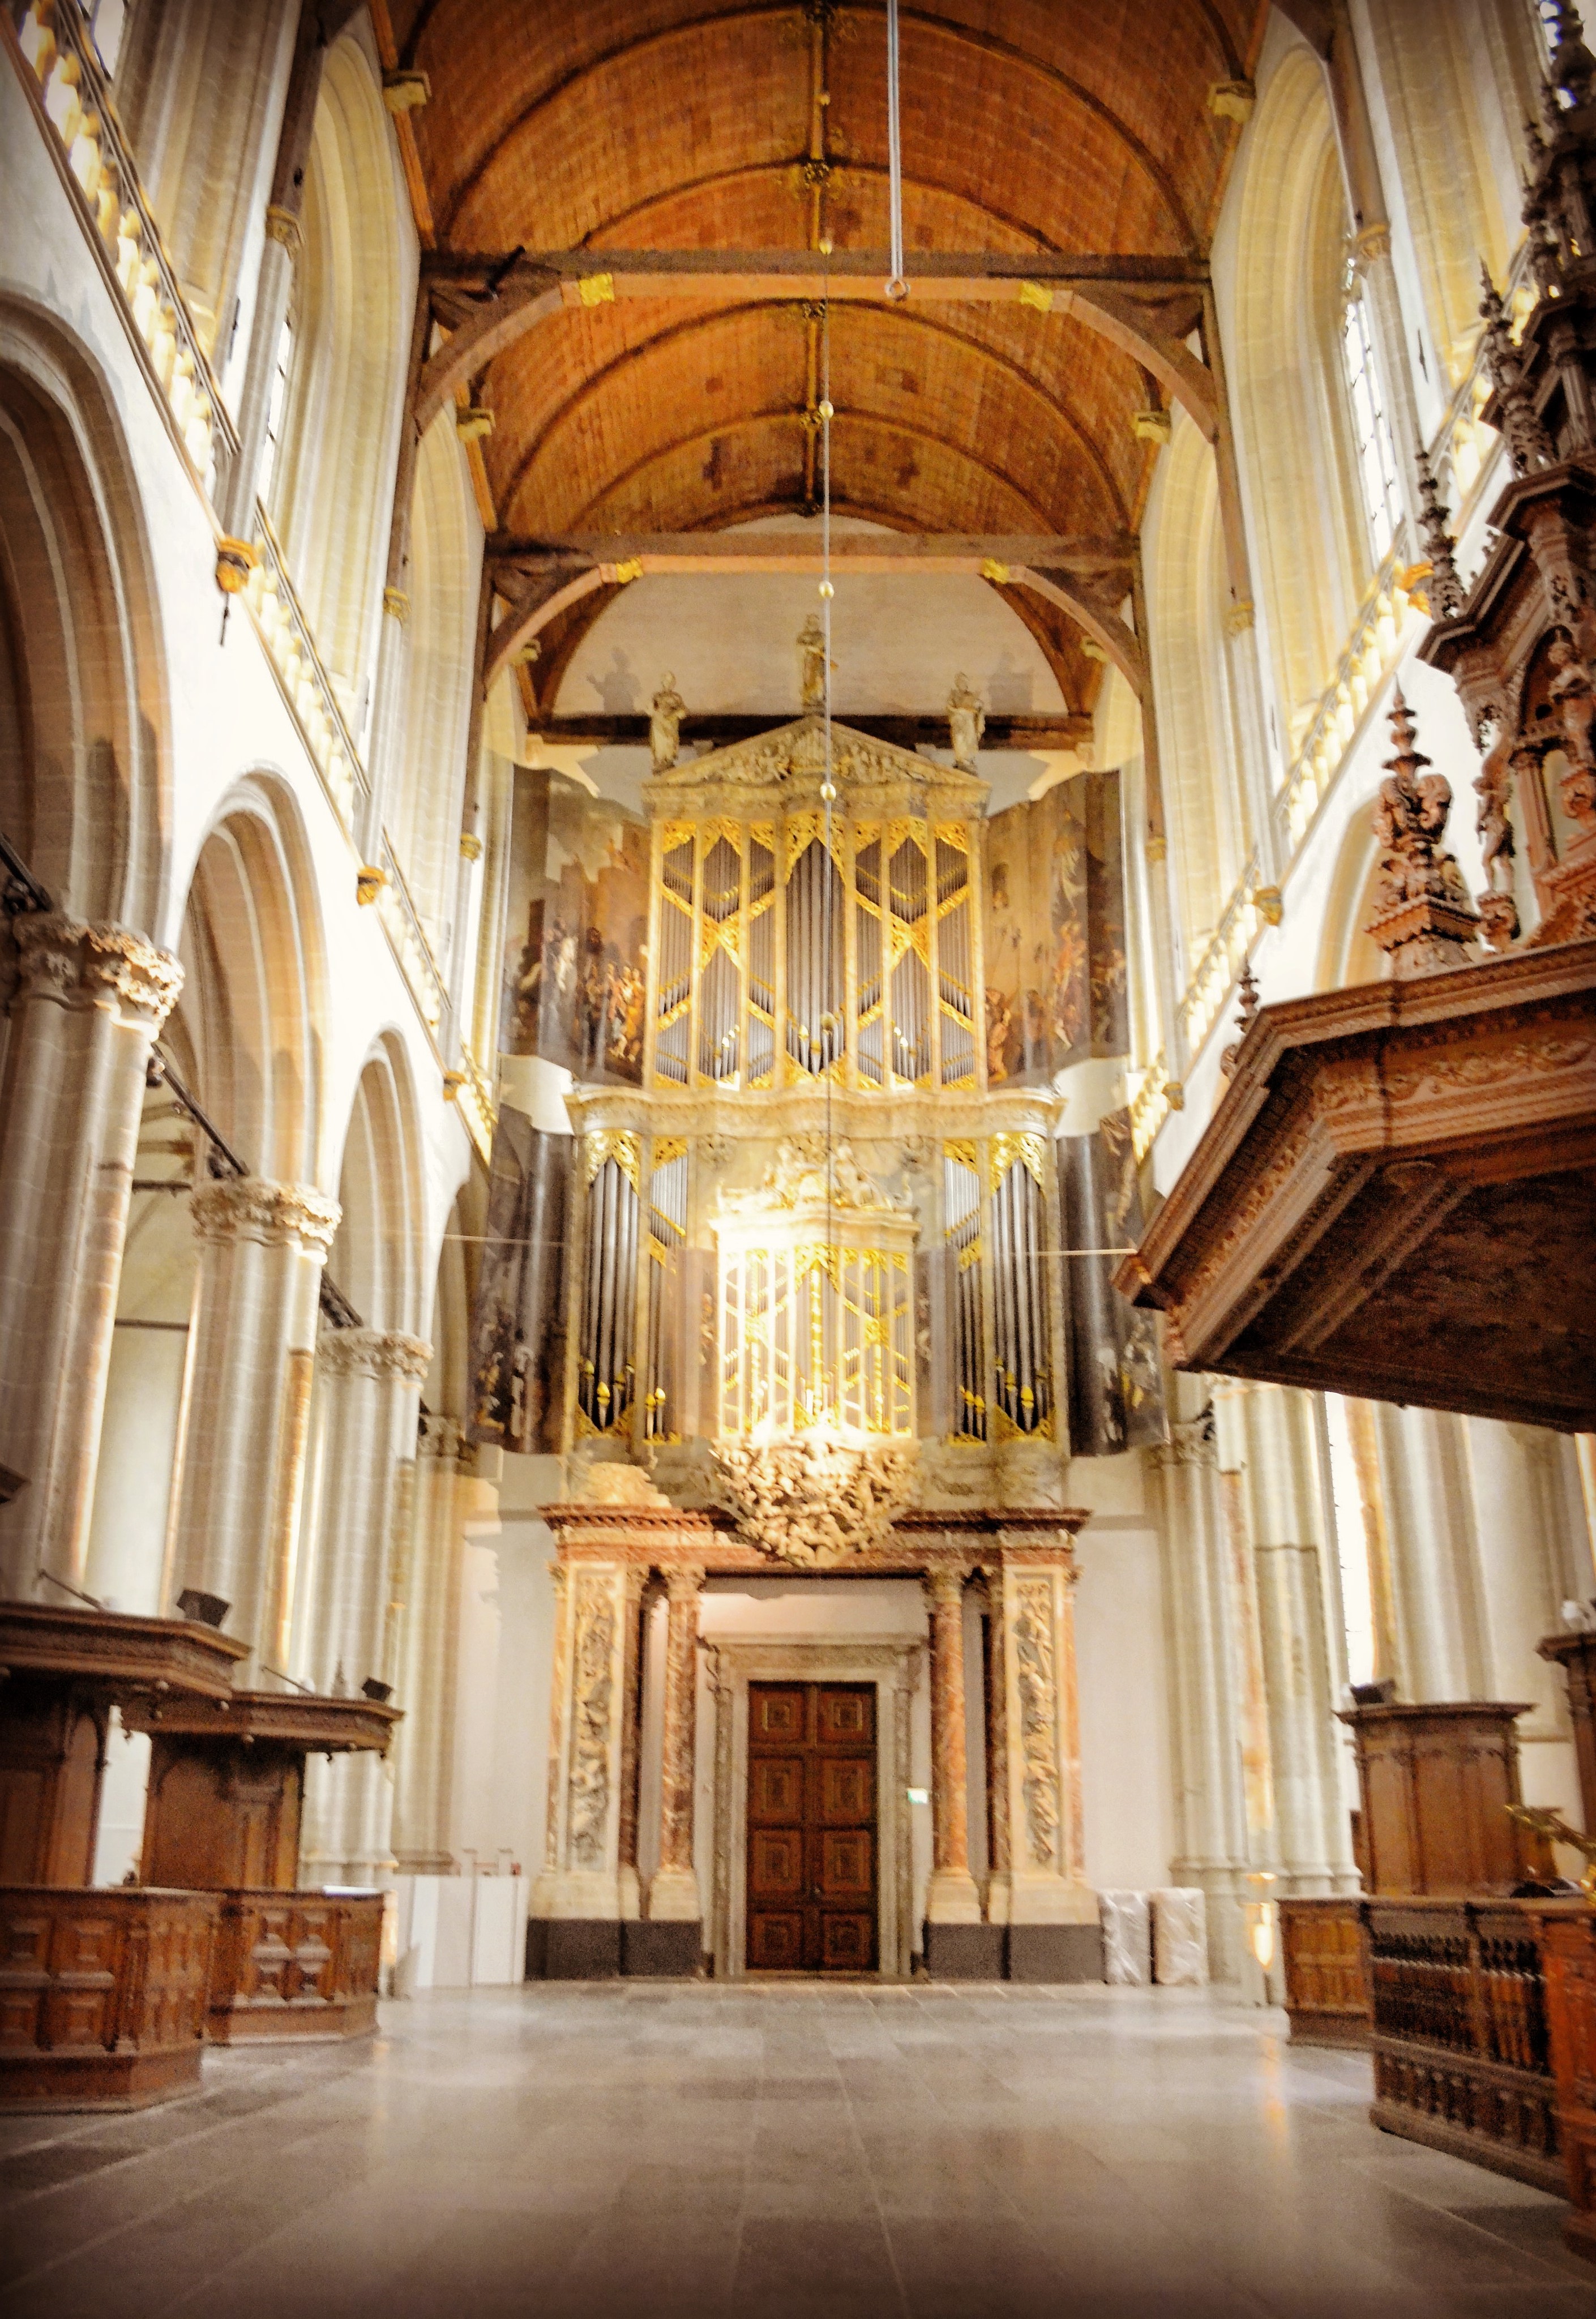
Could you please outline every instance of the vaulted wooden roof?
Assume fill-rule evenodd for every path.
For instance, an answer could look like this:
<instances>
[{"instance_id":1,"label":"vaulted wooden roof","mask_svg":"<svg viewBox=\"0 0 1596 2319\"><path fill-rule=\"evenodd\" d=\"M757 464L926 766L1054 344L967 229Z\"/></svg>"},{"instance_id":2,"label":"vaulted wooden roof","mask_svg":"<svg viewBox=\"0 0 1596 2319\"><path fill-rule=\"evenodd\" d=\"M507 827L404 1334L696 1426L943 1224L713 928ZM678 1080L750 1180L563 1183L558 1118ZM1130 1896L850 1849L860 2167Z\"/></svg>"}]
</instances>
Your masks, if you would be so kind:
<instances>
[{"instance_id":1,"label":"vaulted wooden roof","mask_svg":"<svg viewBox=\"0 0 1596 2319\"><path fill-rule=\"evenodd\" d=\"M879 0L607 0L531 8L522 0L390 0L391 48L398 69L427 74L430 100L409 118L439 255L569 252L884 250L888 243L885 9ZM1267 8L1244 0L904 0L900 74L906 272L929 252L1203 260L1238 129L1211 96L1249 73ZM568 302L494 353L470 389L495 415L483 456L500 525L513 534L712 528L815 501L814 422L822 356L814 298L751 293L734 282L723 293ZM1152 453L1131 420L1161 395L1133 350L1070 313L1017 302L917 302L880 298L828 304L834 504L842 510L919 531L1106 533L1135 525ZM1073 700L1088 697L1094 677L1069 622L1033 600L1024 609ZM1159 316L1173 344L1202 319L1201 287L1175 293ZM607 599L599 593L564 618L584 625Z\"/></svg>"}]
</instances>

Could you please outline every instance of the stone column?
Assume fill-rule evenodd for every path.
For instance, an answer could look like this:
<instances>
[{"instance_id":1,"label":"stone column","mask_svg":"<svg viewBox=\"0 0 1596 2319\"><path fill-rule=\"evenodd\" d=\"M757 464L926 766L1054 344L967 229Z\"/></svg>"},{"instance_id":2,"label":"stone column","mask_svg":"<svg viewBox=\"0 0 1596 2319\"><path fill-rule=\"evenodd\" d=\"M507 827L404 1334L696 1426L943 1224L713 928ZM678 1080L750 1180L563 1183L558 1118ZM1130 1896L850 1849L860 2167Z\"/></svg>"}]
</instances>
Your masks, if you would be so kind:
<instances>
[{"instance_id":1,"label":"stone column","mask_svg":"<svg viewBox=\"0 0 1596 2319\"><path fill-rule=\"evenodd\" d=\"M1348 1811L1354 1796L1342 1791L1340 1736L1327 1626L1324 1559L1329 1556L1313 1405L1302 1393L1266 1384L1215 1389L1225 1463L1238 1467L1242 1510L1251 1563L1263 1672L1272 1780L1274 1836L1282 1896L1321 1896L1357 1890Z\"/></svg>"},{"instance_id":2,"label":"stone column","mask_svg":"<svg viewBox=\"0 0 1596 2319\"><path fill-rule=\"evenodd\" d=\"M1185 1377L1176 1379L1176 1417L1167 1447L1149 1452L1161 1495L1167 1647L1172 1680L1171 1731L1179 1853L1169 1865L1172 1884L1201 1887L1206 1894L1211 1972L1215 1980L1240 1981L1246 1948L1249 1855L1238 1703L1240 1689L1232 1639L1235 1621L1224 1510L1212 1415L1190 1412L1200 1388Z\"/></svg>"},{"instance_id":3,"label":"stone column","mask_svg":"<svg viewBox=\"0 0 1596 2319\"><path fill-rule=\"evenodd\" d=\"M975 1924L981 1920L979 1896L969 1865L967 1753L963 1602L965 1572L958 1567L939 1566L923 1575L930 1623L933 1867L927 1887L926 1915L930 1923Z\"/></svg>"},{"instance_id":4,"label":"stone column","mask_svg":"<svg viewBox=\"0 0 1596 2319\"><path fill-rule=\"evenodd\" d=\"M409 1583L419 1394L431 1358L431 1346L404 1332L352 1329L325 1331L319 1344L321 1414L314 1557L300 1593L304 1634L294 1653L299 1670L322 1692L356 1692L368 1677L396 1683ZM304 1857L310 1882L371 1883L392 1872L392 1768L375 1755L357 1754L307 1764Z\"/></svg>"},{"instance_id":5,"label":"stone column","mask_svg":"<svg viewBox=\"0 0 1596 2319\"><path fill-rule=\"evenodd\" d=\"M649 1884L649 1919L702 1922L702 1904L694 1862L694 1810L696 1766L697 1642L699 1595L705 1572L698 1567L674 1567L666 1574L668 1611L663 1692L663 1724L658 1866Z\"/></svg>"},{"instance_id":6,"label":"stone column","mask_svg":"<svg viewBox=\"0 0 1596 2319\"><path fill-rule=\"evenodd\" d=\"M446 1873L452 1864L449 1821L459 1620L459 1595L464 1467L472 1454L454 1420L428 1415L421 1418L417 1456L410 1585L397 1697L406 1717L395 1734L394 1854L402 1873Z\"/></svg>"},{"instance_id":7,"label":"stone column","mask_svg":"<svg viewBox=\"0 0 1596 2319\"><path fill-rule=\"evenodd\" d=\"M544 1871L533 1888L532 1914L550 1923L546 1969L552 1976L619 1966L619 1921L637 1915L635 1783L639 1607L643 1574L622 1561L581 1559L564 1565L556 1576L555 1657L551 1694L551 1764ZM628 1783L632 1788L630 1858L623 1851Z\"/></svg>"},{"instance_id":8,"label":"stone column","mask_svg":"<svg viewBox=\"0 0 1596 2319\"><path fill-rule=\"evenodd\" d=\"M987 1576L992 1619L992 1677L1002 1704L993 1724L1001 1736L1002 1760L993 1772L994 1866L987 1894L987 1918L1009 1924L1009 1974L1019 1979L1095 1977L1100 1967L1097 1899L1085 1880L1073 1602L1074 1561L1051 1531L1026 1534L1022 1520L999 1532L999 1552ZM1000 1850L1007 1852L1007 1868L997 1867Z\"/></svg>"},{"instance_id":9,"label":"stone column","mask_svg":"<svg viewBox=\"0 0 1596 2319\"><path fill-rule=\"evenodd\" d=\"M1463 1419L1440 1412L1376 1403L1372 1406L1381 1485L1387 1518L1396 1637L1399 1697L1416 1702L1489 1699L1492 1693L1481 1569Z\"/></svg>"},{"instance_id":10,"label":"stone column","mask_svg":"<svg viewBox=\"0 0 1596 2319\"><path fill-rule=\"evenodd\" d=\"M82 1584L92 1513L94 1481L133 1166L150 1046L183 985L181 964L130 928L88 925L54 913L20 916L9 923L16 958L0 1088L0 1460L25 1484L0 1511L0 1596L31 1598L41 1565L70 1584Z\"/></svg>"},{"instance_id":11,"label":"stone column","mask_svg":"<svg viewBox=\"0 0 1596 2319\"><path fill-rule=\"evenodd\" d=\"M247 1177L204 1184L193 1195L191 1212L201 1248L190 1332L192 1387L175 1527L175 1593L188 1586L221 1595L233 1605L228 1630L250 1643L256 1657L240 1670L241 1685L258 1684L263 1664L284 1667L290 1644L303 1476L309 1430L320 1273L340 1214L338 1205L312 1187Z\"/></svg>"}]
</instances>

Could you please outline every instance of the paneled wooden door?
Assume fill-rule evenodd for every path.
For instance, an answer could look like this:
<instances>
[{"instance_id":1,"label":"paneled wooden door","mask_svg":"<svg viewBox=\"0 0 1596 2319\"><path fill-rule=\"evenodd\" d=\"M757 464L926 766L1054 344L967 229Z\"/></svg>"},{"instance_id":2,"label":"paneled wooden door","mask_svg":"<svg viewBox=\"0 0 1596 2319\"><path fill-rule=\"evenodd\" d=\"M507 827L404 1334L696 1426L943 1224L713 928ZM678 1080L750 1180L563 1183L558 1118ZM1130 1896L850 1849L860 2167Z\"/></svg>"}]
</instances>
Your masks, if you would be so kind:
<instances>
[{"instance_id":1,"label":"paneled wooden door","mask_svg":"<svg viewBox=\"0 0 1596 2319\"><path fill-rule=\"evenodd\" d=\"M750 1683L749 1696L748 1825L746 1899L746 1964L752 1972L866 1972L876 1970L878 1949L877 1865L876 1691L873 1684Z\"/></svg>"}]
</instances>

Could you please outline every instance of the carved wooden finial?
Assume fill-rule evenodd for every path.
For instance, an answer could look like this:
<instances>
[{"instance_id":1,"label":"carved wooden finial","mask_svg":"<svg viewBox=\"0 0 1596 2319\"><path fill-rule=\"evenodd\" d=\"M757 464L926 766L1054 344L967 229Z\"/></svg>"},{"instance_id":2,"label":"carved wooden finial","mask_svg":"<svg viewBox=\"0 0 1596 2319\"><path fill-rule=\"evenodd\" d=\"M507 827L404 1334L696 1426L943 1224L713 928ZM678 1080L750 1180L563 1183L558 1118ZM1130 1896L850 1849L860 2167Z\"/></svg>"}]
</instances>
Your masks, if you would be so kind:
<instances>
[{"instance_id":1,"label":"carved wooden finial","mask_svg":"<svg viewBox=\"0 0 1596 2319\"><path fill-rule=\"evenodd\" d=\"M1512 340L1504 302L1496 291L1487 263L1481 261L1483 297L1478 310L1483 323L1484 364L1496 392L1500 427L1506 440L1515 474L1519 476L1551 464L1551 447L1524 381L1522 365Z\"/></svg>"},{"instance_id":2,"label":"carved wooden finial","mask_svg":"<svg viewBox=\"0 0 1596 2319\"><path fill-rule=\"evenodd\" d=\"M1390 714L1394 745L1374 812L1373 826L1382 849L1374 916L1366 931L1387 957L1391 976L1400 979L1468 963L1479 920L1454 856L1441 846L1452 799L1450 785L1417 747L1416 726L1399 684Z\"/></svg>"},{"instance_id":3,"label":"carved wooden finial","mask_svg":"<svg viewBox=\"0 0 1596 2319\"><path fill-rule=\"evenodd\" d=\"M1420 528L1432 573L1429 591L1433 616L1448 619L1462 612L1465 594L1456 564L1454 541L1447 527L1446 514L1436 479L1423 445L1418 446L1416 456L1420 494Z\"/></svg>"},{"instance_id":4,"label":"carved wooden finial","mask_svg":"<svg viewBox=\"0 0 1596 2319\"><path fill-rule=\"evenodd\" d=\"M1580 108L1591 101L1592 83L1596 80L1596 60L1583 41L1582 19L1577 7L1553 0L1552 20L1547 31L1551 38L1550 84L1568 95L1572 108Z\"/></svg>"},{"instance_id":5,"label":"carved wooden finial","mask_svg":"<svg viewBox=\"0 0 1596 2319\"><path fill-rule=\"evenodd\" d=\"M1228 1079L1233 1073L1241 1046L1258 1014L1259 1006L1259 989L1249 958L1245 960L1240 980L1240 1004L1237 1019L1237 1036L1222 1051L1220 1063L1222 1074Z\"/></svg>"}]
</instances>

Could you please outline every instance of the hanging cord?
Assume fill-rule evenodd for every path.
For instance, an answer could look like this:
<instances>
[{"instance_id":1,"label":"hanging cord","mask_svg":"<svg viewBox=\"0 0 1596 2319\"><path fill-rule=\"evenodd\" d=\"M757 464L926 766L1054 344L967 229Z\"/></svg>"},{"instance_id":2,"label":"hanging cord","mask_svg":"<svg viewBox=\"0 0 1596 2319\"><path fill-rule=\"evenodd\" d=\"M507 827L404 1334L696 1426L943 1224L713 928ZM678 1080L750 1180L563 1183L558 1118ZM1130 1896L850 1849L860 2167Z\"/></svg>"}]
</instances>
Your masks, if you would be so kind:
<instances>
[{"instance_id":1,"label":"hanging cord","mask_svg":"<svg viewBox=\"0 0 1596 2319\"><path fill-rule=\"evenodd\" d=\"M823 856L822 948L828 1004L824 1034L826 1249L834 1265L834 1153L833 1115L834 1070L845 1003L843 993L833 989L831 978L834 950L834 808L837 795L833 760L832 646L833 630L831 425L834 413L829 388L829 249L823 248L825 267L820 336L821 371L820 424L822 563L823 692L824 776L820 792L824 810ZM835 1376L835 1362L823 1338L823 1362L827 1377ZM834 1283L832 1304L834 1330L837 1322L837 1286Z\"/></svg>"},{"instance_id":2,"label":"hanging cord","mask_svg":"<svg viewBox=\"0 0 1596 2319\"><path fill-rule=\"evenodd\" d=\"M890 273L885 287L887 297L897 302L907 297L908 286L905 275L902 212L902 166L899 104L899 46L898 0L887 0L888 173Z\"/></svg>"}]
</instances>

